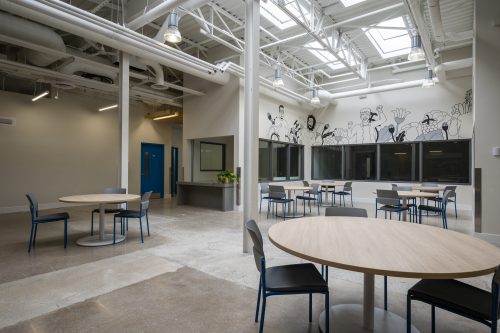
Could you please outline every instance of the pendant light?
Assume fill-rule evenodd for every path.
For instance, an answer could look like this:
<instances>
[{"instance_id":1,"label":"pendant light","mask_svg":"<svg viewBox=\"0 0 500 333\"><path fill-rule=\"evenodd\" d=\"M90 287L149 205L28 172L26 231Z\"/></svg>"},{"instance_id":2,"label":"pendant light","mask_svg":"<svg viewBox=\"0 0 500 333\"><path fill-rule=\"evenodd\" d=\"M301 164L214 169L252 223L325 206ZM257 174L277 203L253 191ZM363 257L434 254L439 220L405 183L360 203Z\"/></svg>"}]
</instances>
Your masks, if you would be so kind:
<instances>
[{"instance_id":1,"label":"pendant light","mask_svg":"<svg viewBox=\"0 0 500 333\"><path fill-rule=\"evenodd\" d=\"M423 49L422 46L421 36L419 34L415 34L412 36L411 43L411 49L409 54L408 55L408 60L411 61L425 60L425 54Z\"/></svg>"},{"instance_id":2,"label":"pendant light","mask_svg":"<svg viewBox=\"0 0 500 333\"><path fill-rule=\"evenodd\" d=\"M428 68L425 73L425 77L423 82L422 85L423 88L429 88L435 85L435 82L433 76L433 70L430 68Z\"/></svg>"},{"instance_id":3,"label":"pendant light","mask_svg":"<svg viewBox=\"0 0 500 333\"><path fill-rule=\"evenodd\" d=\"M173 11L168 15L167 22L168 27L164 35L165 42L166 41L172 43L177 43L181 42L182 38L181 34L178 27L179 19L178 14Z\"/></svg>"},{"instance_id":4,"label":"pendant light","mask_svg":"<svg viewBox=\"0 0 500 333\"><path fill-rule=\"evenodd\" d=\"M312 90L312 97L310 101L310 103L314 105L318 105L320 104L320 100L318 95L318 91L317 87L314 87Z\"/></svg>"},{"instance_id":5,"label":"pendant light","mask_svg":"<svg viewBox=\"0 0 500 333\"><path fill-rule=\"evenodd\" d=\"M276 65L274 76L273 86L276 88L285 86L281 75L281 67L278 65Z\"/></svg>"}]
</instances>

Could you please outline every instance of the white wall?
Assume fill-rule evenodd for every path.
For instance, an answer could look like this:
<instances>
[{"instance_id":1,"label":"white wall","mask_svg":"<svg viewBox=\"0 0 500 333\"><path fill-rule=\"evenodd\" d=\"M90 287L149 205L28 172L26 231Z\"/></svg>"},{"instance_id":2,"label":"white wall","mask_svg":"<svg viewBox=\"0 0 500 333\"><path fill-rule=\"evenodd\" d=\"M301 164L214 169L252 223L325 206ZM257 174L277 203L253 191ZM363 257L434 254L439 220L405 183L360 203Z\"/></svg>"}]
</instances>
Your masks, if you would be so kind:
<instances>
[{"instance_id":1,"label":"white wall","mask_svg":"<svg viewBox=\"0 0 500 333\"><path fill-rule=\"evenodd\" d=\"M498 196L500 192L500 158L491 156L492 147L500 147L500 133L499 129L500 119L500 96L498 86L500 78L500 65L499 61L500 49L500 28L493 26L493 21L500 19L500 2L493 0L475 1L475 31L476 35L474 47L474 156L475 167L482 169L482 204L474 209L482 211L481 226L476 231L485 234L495 234L497 243L500 243L500 221L498 217L498 207L499 203Z\"/></svg>"},{"instance_id":2,"label":"white wall","mask_svg":"<svg viewBox=\"0 0 500 333\"><path fill-rule=\"evenodd\" d=\"M100 193L104 187L118 186L119 180L119 122L117 110L98 112L97 108L110 104L110 100L60 91L58 100L43 98L35 103L31 101L32 96L0 91L0 116L15 117L17 121L16 127L0 126L0 149L1 153L0 172L0 212L27 210L26 192L30 191L35 193L43 207L59 206L58 198L66 195L88 193ZM131 104L130 121L129 193L138 193L140 189L140 142L163 143L168 150L170 146L170 124L143 119L146 108L139 104ZM166 151L166 167L170 162L170 154ZM165 191L169 193L168 178L166 174Z\"/></svg>"}]
</instances>

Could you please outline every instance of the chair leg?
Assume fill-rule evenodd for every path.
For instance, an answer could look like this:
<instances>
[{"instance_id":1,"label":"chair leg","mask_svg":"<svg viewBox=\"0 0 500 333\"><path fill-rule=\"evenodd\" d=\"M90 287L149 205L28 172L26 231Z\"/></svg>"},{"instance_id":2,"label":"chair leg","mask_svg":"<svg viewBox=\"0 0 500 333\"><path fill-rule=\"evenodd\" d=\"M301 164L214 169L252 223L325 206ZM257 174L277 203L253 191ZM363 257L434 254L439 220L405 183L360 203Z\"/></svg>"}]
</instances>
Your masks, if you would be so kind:
<instances>
[{"instance_id":1,"label":"chair leg","mask_svg":"<svg viewBox=\"0 0 500 333\"><path fill-rule=\"evenodd\" d=\"M262 304L261 318L259 330L259 333L263 333L263 329L265 316L266 302L266 297L265 292L266 291L262 290L263 295L261 296L263 297Z\"/></svg>"},{"instance_id":2,"label":"chair leg","mask_svg":"<svg viewBox=\"0 0 500 333\"><path fill-rule=\"evenodd\" d=\"M322 264L321 267L321 275L324 279L324 273L325 265Z\"/></svg>"},{"instance_id":3,"label":"chair leg","mask_svg":"<svg viewBox=\"0 0 500 333\"><path fill-rule=\"evenodd\" d=\"M91 236L93 236L94 218L94 213L92 210L91 219Z\"/></svg>"},{"instance_id":4,"label":"chair leg","mask_svg":"<svg viewBox=\"0 0 500 333\"><path fill-rule=\"evenodd\" d=\"M435 306L433 305L431 309L431 326L432 324L431 332L434 333L435 333L435 322L436 324L435 317Z\"/></svg>"},{"instance_id":5,"label":"chair leg","mask_svg":"<svg viewBox=\"0 0 500 333\"><path fill-rule=\"evenodd\" d=\"M312 293L309 293L309 322L312 322Z\"/></svg>"},{"instance_id":6,"label":"chair leg","mask_svg":"<svg viewBox=\"0 0 500 333\"><path fill-rule=\"evenodd\" d=\"M353 207L353 204L352 191L350 196L351 202L351 207Z\"/></svg>"},{"instance_id":7,"label":"chair leg","mask_svg":"<svg viewBox=\"0 0 500 333\"><path fill-rule=\"evenodd\" d=\"M325 266L326 269L325 274L325 280L328 285L328 281L329 277L328 279L329 272L328 270L329 270L328 266Z\"/></svg>"},{"instance_id":8,"label":"chair leg","mask_svg":"<svg viewBox=\"0 0 500 333\"><path fill-rule=\"evenodd\" d=\"M384 276L384 309L386 312L388 308L387 303L388 305L387 288L387 276Z\"/></svg>"},{"instance_id":9,"label":"chair leg","mask_svg":"<svg viewBox=\"0 0 500 333\"><path fill-rule=\"evenodd\" d=\"M32 247L34 232L35 224L32 223L32 225L30 233L29 245L28 252L30 252Z\"/></svg>"},{"instance_id":10,"label":"chair leg","mask_svg":"<svg viewBox=\"0 0 500 333\"><path fill-rule=\"evenodd\" d=\"M261 292L262 286L262 282L260 278L259 281L259 286L257 302L256 309L255 318L255 322L258 322L258 317L260 304Z\"/></svg>"},{"instance_id":11,"label":"chair leg","mask_svg":"<svg viewBox=\"0 0 500 333\"><path fill-rule=\"evenodd\" d=\"M259 209L259 213L261 213L262 205L262 195L260 199Z\"/></svg>"},{"instance_id":12,"label":"chair leg","mask_svg":"<svg viewBox=\"0 0 500 333\"><path fill-rule=\"evenodd\" d=\"M420 208L419 213L419 224L422 224L422 211Z\"/></svg>"},{"instance_id":13,"label":"chair leg","mask_svg":"<svg viewBox=\"0 0 500 333\"><path fill-rule=\"evenodd\" d=\"M33 246L37 245L36 244L36 238L37 234L38 224L35 224L34 229L33 241L32 242Z\"/></svg>"},{"instance_id":14,"label":"chair leg","mask_svg":"<svg viewBox=\"0 0 500 333\"><path fill-rule=\"evenodd\" d=\"M65 219L64 222L64 248L68 247L67 246L67 219Z\"/></svg>"},{"instance_id":15,"label":"chair leg","mask_svg":"<svg viewBox=\"0 0 500 333\"><path fill-rule=\"evenodd\" d=\"M142 223L142 217L139 218L140 225L141 241L141 243L144 243L143 238Z\"/></svg>"},{"instance_id":16,"label":"chair leg","mask_svg":"<svg viewBox=\"0 0 500 333\"><path fill-rule=\"evenodd\" d=\"M329 292L326 292L325 295L325 333L329 333L329 328L330 324L329 315L330 311L329 302Z\"/></svg>"},{"instance_id":17,"label":"chair leg","mask_svg":"<svg viewBox=\"0 0 500 333\"><path fill-rule=\"evenodd\" d=\"M457 209L456 197L455 200L454 205L456 218L458 218Z\"/></svg>"},{"instance_id":18,"label":"chair leg","mask_svg":"<svg viewBox=\"0 0 500 333\"><path fill-rule=\"evenodd\" d=\"M113 244L117 243L116 242L116 217L113 217Z\"/></svg>"},{"instance_id":19,"label":"chair leg","mask_svg":"<svg viewBox=\"0 0 500 333\"><path fill-rule=\"evenodd\" d=\"M148 238L150 235L149 225L148 216L148 211L146 211L146 216L145 214L146 218L146 222L147 226Z\"/></svg>"},{"instance_id":20,"label":"chair leg","mask_svg":"<svg viewBox=\"0 0 500 333\"><path fill-rule=\"evenodd\" d=\"M411 333L411 296L409 295L407 295L407 333Z\"/></svg>"}]
</instances>

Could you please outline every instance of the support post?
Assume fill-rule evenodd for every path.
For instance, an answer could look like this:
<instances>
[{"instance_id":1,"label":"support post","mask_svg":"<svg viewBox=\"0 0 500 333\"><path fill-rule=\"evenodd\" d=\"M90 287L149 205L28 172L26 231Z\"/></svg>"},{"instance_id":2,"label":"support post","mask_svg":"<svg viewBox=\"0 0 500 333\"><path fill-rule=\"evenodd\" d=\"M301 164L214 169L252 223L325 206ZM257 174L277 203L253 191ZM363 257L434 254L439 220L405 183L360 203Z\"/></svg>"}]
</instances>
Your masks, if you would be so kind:
<instances>
[{"instance_id":1,"label":"support post","mask_svg":"<svg viewBox=\"0 0 500 333\"><path fill-rule=\"evenodd\" d=\"M259 0L245 0L246 11L245 32L245 75L244 98L245 102L244 109L244 141L243 186L243 253L249 253L251 248L248 232L244 229L244 223L251 219L258 220L258 133L259 111L259 48L260 32L259 28L260 24L260 4Z\"/></svg>"},{"instance_id":2,"label":"support post","mask_svg":"<svg viewBox=\"0 0 500 333\"><path fill-rule=\"evenodd\" d=\"M120 51L119 56L120 67L119 65L119 99L120 121L120 187L128 189L128 178L129 148L129 66L130 62L129 55Z\"/></svg>"}]
</instances>

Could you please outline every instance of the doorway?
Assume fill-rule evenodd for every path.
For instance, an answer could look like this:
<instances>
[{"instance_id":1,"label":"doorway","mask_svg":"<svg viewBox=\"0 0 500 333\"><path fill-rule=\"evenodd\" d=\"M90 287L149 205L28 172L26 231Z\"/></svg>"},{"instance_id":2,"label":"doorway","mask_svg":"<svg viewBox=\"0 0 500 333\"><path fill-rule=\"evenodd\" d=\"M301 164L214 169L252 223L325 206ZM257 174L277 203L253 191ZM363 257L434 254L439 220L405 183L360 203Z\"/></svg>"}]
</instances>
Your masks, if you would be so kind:
<instances>
[{"instance_id":1,"label":"doorway","mask_svg":"<svg viewBox=\"0 0 500 333\"><path fill-rule=\"evenodd\" d=\"M171 187L171 194L174 198L177 194L177 185L178 177L179 161L178 154L179 148L177 147L172 146L171 149L171 177L170 181Z\"/></svg>"},{"instance_id":2,"label":"doorway","mask_svg":"<svg viewBox=\"0 0 500 333\"><path fill-rule=\"evenodd\" d=\"M141 143L141 194L142 194L148 191L153 191L152 196L162 198L164 197L164 144Z\"/></svg>"}]
</instances>

